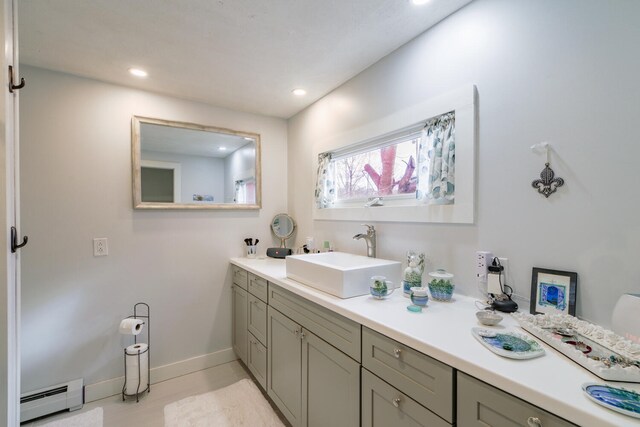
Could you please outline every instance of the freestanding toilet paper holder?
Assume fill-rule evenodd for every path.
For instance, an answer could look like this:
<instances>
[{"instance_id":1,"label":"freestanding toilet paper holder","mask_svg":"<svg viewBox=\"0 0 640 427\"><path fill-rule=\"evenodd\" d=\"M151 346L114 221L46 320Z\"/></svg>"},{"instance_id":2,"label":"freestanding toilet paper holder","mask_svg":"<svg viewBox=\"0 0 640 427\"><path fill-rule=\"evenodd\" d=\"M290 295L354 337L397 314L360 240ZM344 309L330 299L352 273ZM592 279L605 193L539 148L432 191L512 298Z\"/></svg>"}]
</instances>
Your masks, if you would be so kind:
<instances>
[{"instance_id":1,"label":"freestanding toilet paper holder","mask_svg":"<svg viewBox=\"0 0 640 427\"><path fill-rule=\"evenodd\" d=\"M125 400L125 397L136 397L136 402L139 402L139 395L145 392L150 392L150 329L150 310L149 305L143 302L139 302L134 305L133 310L133 315L126 317L132 319L143 319L144 325L147 327L142 330L146 330L147 348L141 352L139 349L137 353L127 353L127 347L124 350L125 382L122 389L122 399ZM126 394L125 392L127 385L127 356L136 356L137 358L138 377L136 393ZM140 357L146 353L147 360L147 381L146 388L141 390L141 378L142 380ZM138 306L142 306L146 307L146 315L138 314ZM134 345L138 344L138 335L133 335L134 339Z\"/></svg>"}]
</instances>

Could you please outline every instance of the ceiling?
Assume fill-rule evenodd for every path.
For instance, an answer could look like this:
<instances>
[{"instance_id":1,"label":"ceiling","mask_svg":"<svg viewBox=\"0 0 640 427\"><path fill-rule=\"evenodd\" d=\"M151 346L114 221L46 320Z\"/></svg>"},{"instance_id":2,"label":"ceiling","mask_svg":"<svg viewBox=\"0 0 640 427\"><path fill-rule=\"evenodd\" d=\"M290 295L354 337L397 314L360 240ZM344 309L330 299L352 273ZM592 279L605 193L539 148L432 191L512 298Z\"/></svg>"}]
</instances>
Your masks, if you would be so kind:
<instances>
[{"instance_id":1,"label":"ceiling","mask_svg":"<svg viewBox=\"0 0 640 427\"><path fill-rule=\"evenodd\" d=\"M142 0L19 0L19 46L21 63L202 102L231 109L284 118L290 117L471 1L467 0L432 0L418 7L409 0ZM131 66L148 70L149 76L144 79L133 77L127 71ZM290 91L299 87L306 89L307 95L297 98Z\"/></svg>"}]
</instances>

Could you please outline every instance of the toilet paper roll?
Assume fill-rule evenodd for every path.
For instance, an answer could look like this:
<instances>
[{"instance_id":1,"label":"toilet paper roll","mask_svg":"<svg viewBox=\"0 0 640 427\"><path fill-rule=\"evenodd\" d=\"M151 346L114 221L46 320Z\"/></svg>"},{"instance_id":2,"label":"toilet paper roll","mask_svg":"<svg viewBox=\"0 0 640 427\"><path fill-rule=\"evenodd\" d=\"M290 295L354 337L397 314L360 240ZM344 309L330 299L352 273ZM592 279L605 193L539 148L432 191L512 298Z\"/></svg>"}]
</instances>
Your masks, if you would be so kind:
<instances>
[{"instance_id":1,"label":"toilet paper roll","mask_svg":"<svg viewBox=\"0 0 640 427\"><path fill-rule=\"evenodd\" d=\"M121 321L119 328L119 333L126 335L137 335L141 333L144 325L144 321L140 319L126 318Z\"/></svg>"},{"instance_id":2,"label":"toilet paper roll","mask_svg":"<svg viewBox=\"0 0 640 427\"><path fill-rule=\"evenodd\" d=\"M149 375L148 366L149 356L148 345L144 343L138 343L125 348L125 354L126 375L125 380L125 394L130 395L135 395L138 391L141 392L147 389Z\"/></svg>"}]
</instances>

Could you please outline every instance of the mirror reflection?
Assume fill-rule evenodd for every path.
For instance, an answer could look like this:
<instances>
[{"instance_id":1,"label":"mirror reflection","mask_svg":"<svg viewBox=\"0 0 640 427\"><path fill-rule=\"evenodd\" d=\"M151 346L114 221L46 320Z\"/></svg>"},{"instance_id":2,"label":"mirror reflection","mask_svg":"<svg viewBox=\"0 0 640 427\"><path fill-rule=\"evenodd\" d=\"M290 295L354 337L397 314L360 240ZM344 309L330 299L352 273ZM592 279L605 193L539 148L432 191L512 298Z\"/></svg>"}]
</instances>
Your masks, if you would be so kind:
<instances>
[{"instance_id":1,"label":"mirror reflection","mask_svg":"<svg viewBox=\"0 0 640 427\"><path fill-rule=\"evenodd\" d=\"M167 209L177 208L214 209L260 209L260 169L259 158L260 138L257 134L188 123L138 117L134 117L132 123L134 204L134 208Z\"/></svg>"}]
</instances>

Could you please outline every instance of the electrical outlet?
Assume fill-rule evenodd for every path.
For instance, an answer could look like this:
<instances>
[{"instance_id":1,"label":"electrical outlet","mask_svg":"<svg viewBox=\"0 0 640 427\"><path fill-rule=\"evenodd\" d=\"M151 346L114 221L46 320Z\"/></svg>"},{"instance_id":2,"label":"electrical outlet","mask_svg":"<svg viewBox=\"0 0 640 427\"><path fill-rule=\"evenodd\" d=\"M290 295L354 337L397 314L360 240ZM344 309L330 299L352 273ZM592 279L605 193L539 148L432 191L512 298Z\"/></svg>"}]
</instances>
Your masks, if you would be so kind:
<instances>
[{"instance_id":1,"label":"electrical outlet","mask_svg":"<svg viewBox=\"0 0 640 427\"><path fill-rule=\"evenodd\" d=\"M487 276L488 272L487 268L491 263L493 256L491 252L485 251L477 251L476 254L476 275L478 282L483 283L487 283Z\"/></svg>"},{"instance_id":2,"label":"electrical outlet","mask_svg":"<svg viewBox=\"0 0 640 427\"><path fill-rule=\"evenodd\" d=\"M107 256L108 254L108 239L106 238L94 238L93 241L93 247L94 255L95 257L102 256Z\"/></svg>"}]
</instances>

